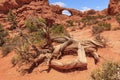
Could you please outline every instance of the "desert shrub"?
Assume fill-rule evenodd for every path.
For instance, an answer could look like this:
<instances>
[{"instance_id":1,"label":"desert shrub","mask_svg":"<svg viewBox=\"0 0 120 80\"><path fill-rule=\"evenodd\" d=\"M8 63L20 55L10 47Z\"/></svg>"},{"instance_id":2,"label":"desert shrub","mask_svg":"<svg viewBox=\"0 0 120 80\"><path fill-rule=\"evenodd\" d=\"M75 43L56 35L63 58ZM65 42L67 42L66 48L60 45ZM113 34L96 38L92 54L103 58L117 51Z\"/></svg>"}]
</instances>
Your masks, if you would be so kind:
<instances>
[{"instance_id":1,"label":"desert shrub","mask_svg":"<svg viewBox=\"0 0 120 80\"><path fill-rule=\"evenodd\" d=\"M8 52L9 54L14 48L14 46L10 44L6 44L2 46L2 55L4 58L7 54L8 56Z\"/></svg>"},{"instance_id":2,"label":"desert shrub","mask_svg":"<svg viewBox=\"0 0 120 80\"><path fill-rule=\"evenodd\" d=\"M86 22L97 18L94 16L85 16L87 17L83 17L81 21L82 22Z\"/></svg>"},{"instance_id":3,"label":"desert shrub","mask_svg":"<svg viewBox=\"0 0 120 80\"><path fill-rule=\"evenodd\" d=\"M92 20L88 22L87 25L91 25L96 24L99 22L96 20Z\"/></svg>"},{"instance_id":4,"label":"desert shrub","mask_svg":"<svg viewBox=\"0 0 120 80\"><path fill-rule=\"evenodd\" d=\"M95 24L99 21L97 21L97 17L95 16L87 16L81 19L82 24L83 23L89 25Z\"/></svg>"},{"instance_id":5,"label":"desert shrub","mask_svg":"<svg viewBox=\"0 0 120 80\"><path fill-rule=\"evenodd\" d=\"M108 40L99 34L95 36L95 40L101 44L101 47L106 47L107 45Z\"/></svg>"},{"instance_id":6,"label":"desert shrub","mask_svg":"<svg viewBox=\"0 0 120 80\"><path fill-rule=\"evenodd\" d=\"M46 23L44 19L40 18L32 17L32 16L28 18L27 18L25 22L25 25L29 32L35 32L39 30L41 25L41 24L45 24Z\"/></svg>"},{"instance_id":7,"label":"desert shrub","mask_svg":"<svg viewBox=\"0 0 120 80\"><path fill-rule=\"evenodd\" d=\"M112 30L117 31L115 30L120 30L120 27L116 27Z\"/></svg>"},{"instance_id":8,"label":"desert shrub","mask_svg":"<svg viewBox=\"0 0 120 80\"><path fill-rule=\"evenodd\" d=\"M36 45L41 46L45 43L45 32L44 34L43 30L38 30L37 32L31 33L29 37L30 41L34 44L38 44Z\"/></svg>"},{"instance_id":9,"label":"desert shrub","mask_svg":"<svg viewBox=\"0 0 120 80\"><path fill-rule=\"evenodd\" d=\"M54 24L56 25L53 25L50 29L51 34L49 35L54 36L66 36L64 35L69 36L68 32L66 30L63 25L58 24Z\"/></svg>"},{"instance_id":10,"label":"desert shrub","mask_svg":"<svg viewBox=\"0 0 120 80\"><path fill-rule=\"evenodd\" d=\"M110 30L111 28L111 24L110 23L102 22L97 25L103 27L104 30Z\"/></svg>"},{"instance_id":11,"label":"desert shrub","mask_svg":"<svg viewBox=\"0 0 120 80\"><path fill-rule=\"evenodd\" d=\"M0 23L0 46L2 46L5 42L5 38L7 35L7 31L4 30L2 25Z\"/></svg>"},{"instance_id":12,"label":"desert shrub","mask_svg":"<svg viewBox=\"0 0 120 80\"><path fill-rule=\"evenodd\" d=\"M92 72L91 75L92 80L120 80L120 73L119 75L120 71L120 64L113 62L109 62L111 61L104 63L102 67L102 69L98 69Z\"/></svg>"},{"instance_id":13,"label":"desert shrub","mask_svg":"<svg viewBox=\"0 0 120 80\"><path fill-rule=\"evenodd\" d=\"M117 17L116 15L116 20L120 25L120 15L119 15Z\"/></svg>"},{"instance_id":14,"label":"desert shrub","mask_svg":"<svg viewBox=\"0 0 120 80\"><path fill-rule=\"evenodd\" d=\"M98 19L102 19L106 17L105 15L98 15L97 17Z\"/></svg>"},{"instance_id":15,"label":"desert shrub","mask_svg":"<svg viewBox=\"0 0 120 80\"><path fill-rule=\"evenodd\" d=\"M70 26L74 26L74 25L72 20L68 20L67 22L66 20L67 26L72 27Z\"/></svg>"},{"instance_id":16,"label":"desert shrub","mask_svg":"<svg viewBox=\"0 0 120 80\"><path fill-rule=\"evenodd\" d=\"M27 18L25 22L25 25L29 32L34 32L38 30L37 19L35 18Z\"/></svg>"},{"instance_id":17,"label":"desert shrub","mask_svg":"<svg viewBox=\"0 0 120 80\"><path fill-rule=\"evenodd\" d=\"M1 49L2 51L2 55L4 58L7 54L8 56L8 52L9 53L13 50L18 46L19 46L18 43L19 45L22 40L18 39L21 37L16 36L13 38L7 38L6 37L5 42Z\"/></svg>"},{"instance_id":18,"label":"desert shrub","mask_svg":"<svg viewBox=\"0 0 120 80\"><path fill-rule=\"evenodd\" d=\"M23 36L15 36L11 42L14 42L12 44L13 48L12 51L14 49L16 53L16 56L12 59L11 63L12 61L13 64L17 62L28 61L29 57L28 58L29 54L28 56L29 50L30 45L28 41L29 40L29 36L25 34L21 35ZM28 40L27 41L27 39L28 39Z\"/></svg>"},{"instance_id":19,"label":"desert shrub","mask_svg":"<svg viewBox=\"0 0 120 80\"><path fill-rule=\"evenodd\" d=\"M98 34L104 31L107 31L111 29L111 24L103 22L99 23L97 26L93 26L92 30L93 34Z\"/></svg>"},{"instance_id":20,"label":"desert shrub","mask_svg":"<svg viewBox=\"0 0 120 80\"><path fill-rule=\"evenodd\" d=\"M104 31L103 27L99 26L93 26L92 30L93 34L98 34Z\"/></svg>"},{"instance_id":21,"label":"desert shrub","mask_svg":"<svg viewBox=\"0 0 120 80\"><path fill-rule=\"evenodd\" d=\"M12 22L11 23L11 27L9 29L11 30L16 29L17 25L16 16L12 11L13 10L9 10L8 15L7 14L8 21Z\"/></svg>"}]
</instances>

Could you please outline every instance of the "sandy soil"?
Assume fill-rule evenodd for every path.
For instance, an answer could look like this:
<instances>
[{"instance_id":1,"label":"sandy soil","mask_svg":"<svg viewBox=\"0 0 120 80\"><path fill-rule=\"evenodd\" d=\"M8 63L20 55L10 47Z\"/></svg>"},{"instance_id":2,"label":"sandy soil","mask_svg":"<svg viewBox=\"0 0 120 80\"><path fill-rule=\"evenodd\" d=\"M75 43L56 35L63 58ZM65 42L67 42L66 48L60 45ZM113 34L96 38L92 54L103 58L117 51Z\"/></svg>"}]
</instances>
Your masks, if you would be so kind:
<instances>
[{"instance_id":1,"label":"sandy soil","mask_svg":"<svg viewBox=\"0 0 120 80\"><path fill-rule=\"evenodd\" d=\"M41 65L35 69L32 73L24 75L25 76L21 76L16 70L16 68L13 68L10 61L12 60L10 59L14 56L14 52L12 52L7 56L3 58L0 58L0 80L88 80L90 79L90 75L93 70L100 67L101 66L103 62L110 60L115 61L120 61L120 54L116 53L110 48L109 47L107 48L99 49L98 52L102 57L101 59L100 57L100 61L96 66L94 63L94 59L90 57L87 57L88 65L87 70L77 70L66 72L60 72L53 69L48 73L44 71L45 72L39 72L42 70L47 68L46 66L42 65ZM87 39L92 37L93 36L89 33L91 33L89 29L87 29L83 31L74 31L70 33L72 36L78 39ZM62 58L67 59L65 58L70 59L71 59L75 57L76 56L66 56ZM120 45L120 43L118 44L115 45ZM103 34L107 34L109 33L105 33ZM113 35L111 36L115 36L117 35ZM119 37L114 37L117 38Z\"/></svg>"}]
</instances>

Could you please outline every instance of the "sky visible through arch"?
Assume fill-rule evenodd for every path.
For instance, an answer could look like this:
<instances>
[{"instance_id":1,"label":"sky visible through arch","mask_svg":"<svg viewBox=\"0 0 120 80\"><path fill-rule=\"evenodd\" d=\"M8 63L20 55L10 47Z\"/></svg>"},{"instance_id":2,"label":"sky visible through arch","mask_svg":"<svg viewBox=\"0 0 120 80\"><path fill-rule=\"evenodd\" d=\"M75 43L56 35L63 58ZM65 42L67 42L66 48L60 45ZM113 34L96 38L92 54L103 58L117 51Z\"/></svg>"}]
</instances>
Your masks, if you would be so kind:
<instances>
[{"instance_id":1,"label":"sky visible through arch","mask_svg":"<svg viewBox=\"0 0 120 80\"><path fill-rule=\"evenodd\" d=\"M50 4L52 4L57 5L55 4L62 6L63 7L72 8L83 11L93 9L98 10L102 10L108 7L109 0L49 0Z\"/></svg>"}]
</instances>

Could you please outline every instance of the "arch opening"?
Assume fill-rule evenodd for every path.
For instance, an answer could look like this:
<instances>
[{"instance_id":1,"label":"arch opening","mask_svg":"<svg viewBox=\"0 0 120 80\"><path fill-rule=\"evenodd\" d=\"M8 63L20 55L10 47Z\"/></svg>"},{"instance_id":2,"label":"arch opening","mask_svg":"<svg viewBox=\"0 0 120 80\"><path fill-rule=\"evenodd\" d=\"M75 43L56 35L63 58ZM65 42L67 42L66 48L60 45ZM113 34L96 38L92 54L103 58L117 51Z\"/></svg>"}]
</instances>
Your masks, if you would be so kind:
<instances>
[{"instance_id":1,"label":"arch opening","mask_svg":"<svg viewBox=\"0 0 120 80\"><path fill-rule=\"evenodd\" d=\"M72 16L72 13L68 10L64 10L63 9L62 14L69 16Z\"/></svg>"}]
</instances>

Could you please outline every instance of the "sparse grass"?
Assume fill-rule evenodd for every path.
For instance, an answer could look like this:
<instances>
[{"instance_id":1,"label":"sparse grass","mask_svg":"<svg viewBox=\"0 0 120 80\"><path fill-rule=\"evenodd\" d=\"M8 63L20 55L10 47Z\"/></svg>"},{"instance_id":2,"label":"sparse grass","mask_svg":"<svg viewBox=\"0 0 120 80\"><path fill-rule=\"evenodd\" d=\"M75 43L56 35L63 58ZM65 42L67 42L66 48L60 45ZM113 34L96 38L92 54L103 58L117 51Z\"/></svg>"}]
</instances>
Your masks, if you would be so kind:
<instances>
[{"instance_id":1,"label":"sparse grass","mask_svg":"<svg viewBox=\"0 0 120 80\"><path fill-rule=\"evenodd\" d=\"M98 69L92 72L91 75L92 80L120 80L120 64L113 62L109 61L109 62L104 63L102 67L102 69Z\"/></svg>"}]
</instances>

